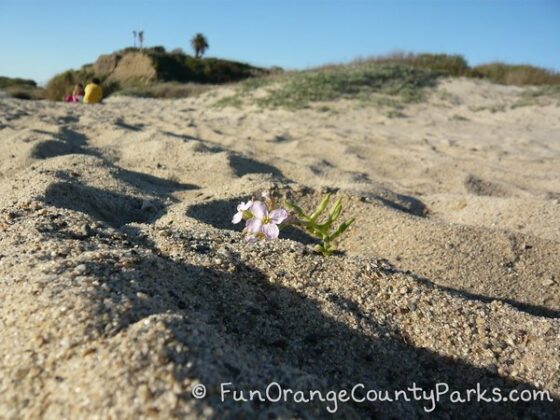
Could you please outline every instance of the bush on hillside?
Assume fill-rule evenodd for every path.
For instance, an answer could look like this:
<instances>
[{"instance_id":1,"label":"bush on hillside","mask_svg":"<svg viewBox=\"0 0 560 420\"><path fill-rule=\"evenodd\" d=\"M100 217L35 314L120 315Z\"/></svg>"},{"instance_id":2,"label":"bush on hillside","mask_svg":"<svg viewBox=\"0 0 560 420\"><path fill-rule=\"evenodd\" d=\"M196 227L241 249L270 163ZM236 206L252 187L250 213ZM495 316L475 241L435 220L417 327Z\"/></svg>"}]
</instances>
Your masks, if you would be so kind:
<instances>
[{"instance_id":1,"label":"bush on hillside","mask_svg":"<svg viewBox=\"0 0 560 420\"><path fill-rule=\"evenodd\" d=\"M37 86L36 82L30 79L14 78L0 76L0 89L5 89L11 87L29 87L36 88Z\"/></svg>"},{"instance_id":2,"label":"bush on hillside","mask_svg":"<svg viewBox=\"0 0 560 420\"><path fill-rule=\"evenodd\" d=\"M151 51L155 53L162 53L162 54L166 53L166 51L165 47L161 46L155 46L150 48L149 47L148 51Z\"/></svg>"},{"instance_id":3,"label":"bush on hillside","mask_svg":"<svg viewBox=\"0 0 560 420\"><path fill-rule=\"evenodd\" d=\"M475 77L482 77L502 84L511 85L549 85L560 84L560 74L552 71L537 67L528 65L510 65L498 62L477 66L472 69L472 75Z\"/></svg>"},{"instance_id":4,"label":"bush on hillside","mask_svg":"<svg viewBox=\"0 0 560 420\"><path fill-rule=\"evenodd\" d=\"M208 84L219 84L235 82L257 75L264 74L265 70L256 68L244 63L237 62L212 58L195 58L189 55L177 52L172 54L160 53L153 51L148 51L158 75L158 79L162 81L190 82Z\"/></svg>"},{"instance_id":5,"label":"bush on hillside","mask_svg":"<svg viewBox=\"0 0 560 420\"><path fill-rule=\"evenodd\" d=\"M560 74L556 72L533 66L527 65L512 65L501 63L492 63L478 66L471 68L463 56L458 55L438 54L427 54L395 53L390 55L356 60L355 63L400 64L408 65L417 68L423 68L444 73L450 76L461 76L484 79L503 84L512 85L545 85L560 84Z\"/></svg>"},{"instance_id":6,"label":"bush on hillside","mask_svg":"<svg viewBox=\"0 0 560 420\"><path fill-rule=\"evenodd\" d=\"M43 89L38 87L35 81L28 79L16 78L12 78L0 76L0 89L4 90L7 95L8 96L13 98L29 100L34 99L43 99Z\"/></svg>"}]
</instances>

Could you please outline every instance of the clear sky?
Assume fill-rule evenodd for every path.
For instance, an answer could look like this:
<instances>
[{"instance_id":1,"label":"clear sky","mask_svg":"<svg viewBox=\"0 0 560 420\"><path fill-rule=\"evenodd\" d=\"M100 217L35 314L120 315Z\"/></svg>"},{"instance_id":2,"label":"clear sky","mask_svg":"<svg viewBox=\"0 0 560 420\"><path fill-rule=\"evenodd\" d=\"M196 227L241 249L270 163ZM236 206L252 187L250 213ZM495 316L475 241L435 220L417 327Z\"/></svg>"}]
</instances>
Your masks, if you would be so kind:
<instances>
[{"instance_id":1,"label":"clear sky","mask_svg":"<svg viewBox=\"0 0 560 420\"><path fill-rule=\"evenodd\" d=\"M169 49L180 47L190 52L189 39L197 32L205 33L210 45L207 55L234 59L264 66L278 65L285 68L300 68L397 51L461 53L472 65L499 60L512 63L528 63L560 71L560 0L397 0L389 1L355 0L104 0L0 0L0 75L31 78L43 83L58 72L92 62L100 55L133 45L133 29L144 29L146 46L162 45Z\"/></svg>"}]
</instances>

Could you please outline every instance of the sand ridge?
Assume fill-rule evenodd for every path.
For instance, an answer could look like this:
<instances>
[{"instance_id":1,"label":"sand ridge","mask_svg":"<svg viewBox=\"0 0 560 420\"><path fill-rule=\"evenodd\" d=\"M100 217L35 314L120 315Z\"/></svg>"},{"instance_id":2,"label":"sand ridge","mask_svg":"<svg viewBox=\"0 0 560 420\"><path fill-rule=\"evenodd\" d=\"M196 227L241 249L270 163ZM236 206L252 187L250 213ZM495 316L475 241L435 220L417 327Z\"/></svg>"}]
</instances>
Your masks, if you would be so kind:
<instances>
[{"instance_id":1,"label":"sand ridge","mask_svg":"<svg viewBox=\"0 0 560 420\"><path fill-rule=\"evenodd\" d=\"M29 417L235 417L240 416L327 417L324 404L242 404L219 401L219 382L232 382L242 389L261 388L274 379L293 389L337 389L361 382L375 389L404 388L414 382L429 386L442 381L455 388L476 385L545 390L560 398L560 170L560 109L554 103L512 108L519 101L520 89L457 79L441 83L426 102L406 107L400 117L390 116L382 109L351 101L328 103L328 111L316 107L295 112L251 106L218 108L212 105L234 88L224 87L195 98L172 101L115 97L90 107L0 98L0 326L3 338L0 347L0 413L8 418ZM248 245L230 221L238 201L268 189L311 207L327 190L345 198L345 212L358 220L340 244L345 253L325 260L312 252L311 239L294 231L275 243ZM435 416L517 416L553 418L559 403L458 405L442 402ZM346 404L340 407L342 417L387 416L414 418L425 415L420 403L399 402L392 404ZM198 401L189 394L198 382L208 385L208 398Z\"/></svg>"}]
</instances>

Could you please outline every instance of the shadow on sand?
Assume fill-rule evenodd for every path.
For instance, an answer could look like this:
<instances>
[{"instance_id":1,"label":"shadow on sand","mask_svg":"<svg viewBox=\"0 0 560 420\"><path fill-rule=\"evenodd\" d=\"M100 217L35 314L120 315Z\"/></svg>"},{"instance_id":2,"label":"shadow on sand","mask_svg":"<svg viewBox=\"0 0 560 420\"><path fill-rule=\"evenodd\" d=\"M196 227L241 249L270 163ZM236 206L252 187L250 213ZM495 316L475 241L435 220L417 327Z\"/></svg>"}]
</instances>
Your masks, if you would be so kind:
<instances>
[{"instance_id":1,"label":"shadow on sand","mask_svg":"<svg viewBox=\"0 0 560 420\"><path fill-rule=\"evenodd\" d=\"M166 348L165 363L173 363L175 377L179 380L195 377L209 388L207 399L194 402L201 408L213 406L216 417L242 415L244 403L220 402L219 384L210 381L250 384L252 389L264 389L269 382L276 381L285 389L302 390L318 389L325 393L329 390L350 389L356 384L364 384L364 389L387 390L405 390L415 384L425 390L435 389L436 384L446 383L452 391L461 391L465 395L467 389L501 389L504 393L511 389L534 391L534 387L525 383L502 378L489 370L444 357L432 351L410 345L387 325L380 324L353 301L333 295L328 299L352 322L347 324L327 315L316 302L290 288L271 283L266 274L234 255L230 260L235 266L234 272L187 264L163 252L146 237L129 235L126 241L115 241L114 250L150 250L125 272L111 261L85 261L88 273L103 273L103 287L92 292L91 299L99 305L99 312L103 313L106 299L114 299L112 307L118 307L123 295L132 302L132 307L111 318L112 327L96 326L111 337L147 317L157 314L165 315L165 322L177 340L186 345L182 351L172 344ZM430 417L475 419L484 418L556 418L560 408L559 402L505 403L451 403L444 396ZM359 403L349 402L341 405L338 415L344 418L422 418L428 416L422 407L431 405L425 401L401 401L394 402ZM327 418L326 403L316 402L310 404L255 402L249 404L263 416ZM95 218L100 216L97 209L81 209ZM179 398L193 402L190 392L184 392ZM204 254L212 253L212 242L209 238ZM64 236L64 228L50 233ZM80 240L87 241L99 233L93 232L91 236ZM212 356L215 349L220 349L220 356ZM186 415L179 406L177 416ZM130 282L131 278L138 279L135 286ZM141 291L147 299L137 297Z\"/></svg>"}]
</instances>

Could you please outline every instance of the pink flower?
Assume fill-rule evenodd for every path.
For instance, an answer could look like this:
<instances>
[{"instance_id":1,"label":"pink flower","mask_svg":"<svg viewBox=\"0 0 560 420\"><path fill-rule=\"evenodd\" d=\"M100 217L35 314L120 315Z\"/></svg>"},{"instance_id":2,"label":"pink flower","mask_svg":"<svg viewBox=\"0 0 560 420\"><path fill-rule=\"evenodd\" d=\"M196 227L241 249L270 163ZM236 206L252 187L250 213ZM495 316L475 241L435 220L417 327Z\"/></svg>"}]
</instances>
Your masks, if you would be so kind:
<instances>
[{"instance_id":1,"label":"pink flower","mask_svg":"<svg viewBox=\"0 0 560 420\"><path fill-rule=\"evenodd\" d=\"M246 230L248 234L248 240L252 240L254 238L274 239L278 238L279 232L278 226L290 216L285 209L279 208L269 211L269 210L266 204L260 201L254 201L250 207L250 211L253 217L248 220L246 224Z\"/></svg>"}]
</instances>

